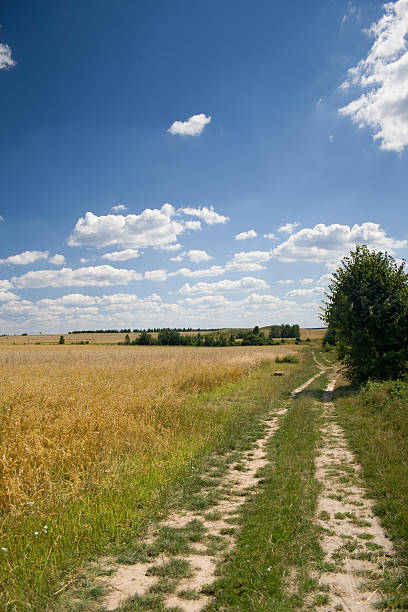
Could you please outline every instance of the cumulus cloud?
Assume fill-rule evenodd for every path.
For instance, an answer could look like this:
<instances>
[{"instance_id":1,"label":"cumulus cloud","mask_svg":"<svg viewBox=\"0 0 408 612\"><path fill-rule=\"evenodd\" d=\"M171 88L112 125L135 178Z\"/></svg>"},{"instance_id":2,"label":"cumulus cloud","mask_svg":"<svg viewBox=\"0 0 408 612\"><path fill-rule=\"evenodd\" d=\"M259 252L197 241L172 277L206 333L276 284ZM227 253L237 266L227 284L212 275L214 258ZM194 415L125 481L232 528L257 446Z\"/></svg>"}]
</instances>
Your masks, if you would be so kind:
<instances>
[{"instance_id":1,"label":"cumulus cloud","mask_svg":"<svg viewBox=\"0 0 408 612\"><path fill-rule=\"evenodd\" d=\"M242 240L254 238L258 236L257 232L254 230L252 229L245 232L242 232L235 235L235 240Z\"/></svg>"},{"instance_id":2,"label":"cumulus cloud","mask_svg":"<svg viewBox=\"0 0 408 612\"><path fill-rule=\"evenodd\" d=\"M167 280L168 276L166 271L162 269L156 269L158 270L146 271L144 274L144 278L145 280L156 281L163 281Z\"/></svg>"},{"instance_id":3,"label":"cumulus cloud","mask_svg":"<svg viewBox=\"0 0 408 612\"><path fill-rule=\"evenodd\" d=\"M206 261L209 261L214 258L208 254L205 250L197 250L193 249L186 252L186 256L194 263L198 263Z\"/></svg>"},{"instance_id":4,"label":"cumulus cloud","mask_svg":"<svg viewBox=\"0 0 408 612\"><path fill-rule=\"evenodd\" d=\"M285 279L287 280L282 279L277 281L279 285L280 284L293 284L294 282L293 280Z\"/></svg>"},{"instance_id":5,"label":"cumulus cloud","mask_svg":"<svg viewBox=\"0 0 408 612\"><path fill-rule=\"evenodd\" d=\"M202 133L206 125L211 122L211 117L202 113L195 115L191 116L187 121L174 121L170 127L167 131L168 132L173 135L177 134L182 135L196 136Z\"/></svg>"},{"instance_id":6,"label":"cumulus cloud","mask_svg":"<svg viewBox=\"0 0 408 612\"><path fill-rule=\"evenodd\" d=\"M85 267L74 270L70 268L63 268L59 270L51 270L31 271L21 276L12 278L11 281L16 287L23 288L38 288L51 287L74 286L112 286L116 285L127 284L132 281L141 279L141 274L131 270L115 268L109 265L101 265L103 266Z\"/></svg>"},{"instance_id":7,"label":"cumulus cloud","mask_svg":"<svg viewBox=\"0 0 408 612\"><path fill-rule=\"evenodd\" d=\"M174 251L178 250L183 247L182 246L181 244L176 243L174 244L162 245L159 247L157 247L153 246L153 248L162 250L167 251ZM196 228L199 229L201 228Z\"/></svg>"},{"instance_id":8,"label":"cumulus cloud","mask_svg":"<svg viewBox=\"0 0 408 612\"><path fill-rule=\"evenodd\" d=\"M276 239L276 235L273 233L267 233L263 235L264 238L269 239Z\"/></svg>"},{"instance_id":9,"label":"cumulus cloud","mask_svg":"<svg viewBox=\"0 0 408 612\"><path fill-rule=\"evenodd\" d=\"M14 255L8 257L4 259L0 259L0 263L6 263L14 265L26 265L42 259L48 259L48 251L24 251L24 252Z\"/></svg>"},{"instance_id":10,"label":"cumulus cloud","mask_svg":"<svg viewBox=\"0 0 408 612\"><path fill-rule=\"evenodd\" d=\"M179 262L183 261L183 255L180 254L180 255L174 257L170 257L170 260L175 262Z\"/></svg>"},{"instance_id":11,"label":"cumulus cloud","mask_svg":"<svg viewBox=\"0 0 408 612\"><path fill-rule=\"evenodd\" d=\"M206 277L217 276L221 275L225 273L225 268L221 266L214 265L209 268L205 269L191 270L190 268L184 267L168 275L171 276L181 275L183 276L192 278L201 277Z\"/></svg>"},{"instance_id":12,"label":"cumulus cloud","mask_svg":"<svg viewBox=\"0 0 408 612\"><path fill-rule=\"evenodd\" d=\"M370 127L374 132L374 140L381 140L381 149L400 152L408 145L408 48L407 44L408 24L408 0L398 0L394 2L387 2L384 6L385 13L379 20L371 25L367 32L374 40L366 58L360 60L357 65L348 71L348 78L342 85L343 90L355 85L364 91L361 95L345 106L339 109L340 113L347 116L360 127Z\"/></svg>"},{"instance_id":13,"label":"cumulus cloud","mask_svg":"<svg viewBox=\"0 0 408 612\"><path fill-rule=\"evenodd\" d=\"M232 259L227 263L226 268L230 270L253 271L265 269L265 266L261 265L271 259L271 251L248 251L246 252L235 253Z\"/></svg>"},{"instance_id":14,"label":"cumulus cloud","mask_svg":"<svg viewBox=\"0 0 408 612\"><path fill-rule=\"evenodd\" d=\"M112 206L110 210L115 213L117 213L128 210L128 207L123 204L117 204L119 205Z\"/></svg>"},{"instance_id":15,"label":"cumulus cloud","mask_svg":"<svg viewBox=\"0 0 408 612\"><path fill-rule=\"evenodd\" d=\"M3 279L5 280L0 280L0 291L5 291L11 288L12 288L12 284L9 280Z\"/></svg>"},{"instance_id":16,"label":"cumulus cloud","mask_svg":"<svg viewBox=\"0 0 408 612\"><path fill-rule=\"evenodd\" d=\"M13 60L11 51L10 47L6 44L2 43L0 43L0 70L4 69L8 69L14 66L15 66L16 62Z\"/></svg>"},{"instance_id":17,"label":"cumulus cloud","mask_svg":"<svg viewBox=\"0 0 408 612\"><path fill-rule=\"evenodd\" d=\"M85 306L94 305L99 299L99 298L81 294L75 293L77 294L70 294L57 298L44 298L37 301L37 304L46 306L53 305L81 306Z\"/></svg>"},{"instance_id":18,"label":"cumulus cloud","mask_svg":"<svg viewBox=\"0 0 408 612\"><path fill-rule=\"evenodd\" d=\"M288 291L285 295L288 297L298 297L298 296L302 297L314 295L318 294L322 294L325 290L325 288L320 286L316 286L316 287L308 289L295 289Z\"/></svg>"},{"instance_id":19,"label":"cumulus cloud","mask_svg":"<svg viewBox=\"0 0 408 612\"><path fill-rule=\"evenodd\" d=\"M192 286L187 283L180 288L179 293L187 295L198 293L206 293L210 294L215 293L222 293L226 291L242 291L254 289L266 289L269 285L264 281L262 279L250 277L244 277L235 281L226 279L224 280L210 283L204 282L199 282Z\"/></svg>"},{"instance_id":20,"label":"cumulus cloud","mask_svg":"<svg viewBox=\"0 0 408 612\"><path fill-rule=\"evenodd\" d=\"M64 256L60 254L56 254L48 259L53 264L57 265L61 265L65 263L65 256Z\"/></svg>"},{"instance_id":21,"label":"cumulus cloud","mask_svg":"<svg viewBox=\"0 0 408 612\"><path fill-rule=\"evenodd\" d=\"M177 211L186 215L195 216L200 218L207 224L211 225L228 222L229 221L229 217L221 215L215 211L213 205L209 208L205 206L200 208L188 207L181 208Z\"/></svg>"},{"instance_id":22,"label":"cumulus cloud","mask_svg":"<svg viewBox=\"0 0 408 612\"><path fill-rule=\"evenodd\" d=\"M18 300L19 298L20 297L13 293L8 291L4 291L0 290L0 302L4 302L12 300Z\"/></svg>"},{"instance_id":23,"label":"cumulus cloud","mask_svg":"<svg viewBox=\"0 0 408 612\"><path fill-rule=\"evenodd\" d=\"M69 246L87 246L102 247L117 245L127 248L139 248L153 246L157 248L180 248L175 244L179 235L188 229L193 230L201 229L199 222L184 222L173 218L176 213L173 206L167 203L159 209L146 209L139 215L131 214L127 215L113 214L98 216L90 212L85 213L85 217L78 219L75 227L68 240Z\"/></svg>"},{"instance_id":24,"label":"cumulus cloud","mask_svg":"<svg viewBox=\"0 0 408 612\"><path fill-rule=\"evenodd\" d=\"M102 258L112 261L124 261L140 257L140 251L136 249L124 249L126 250L116 251L102 255Z\"/></svg>"},{"instance_id":25,"label":"cumulus cloud","mask_svg":"<svg viewBox=\"0 0 408 612\"><path fill-rule=\"evenodd\" d=\"M308 284L312 284L314 281L314 279L312 278L304 278L300 280L300 283L304 285Z\"/></svg>"},{"instance_id":26,"label":"cumulus cloud","mask_svg":"<svg viewBox=\"0 0 408 612\"><path fill-rule=\"evenodd\" d=\"M395 250L407 246L407 240L397 240L388 236L379 224L367 222L360 225L356 224L352 226L336 224L329 225L319 224L312 228L305 228L292 235L272 251L273 256L280 260L289 262L302 261L318 263L335 264L358 244L365 244L370 248L377 251L386 251L393 255Z\"/></svg>"},{"instance_id":27,"label":"cumulus cloud","mask_svg":"<svg viewBox=\"0 0 408 612\"><path fill-rule=\"evenodd\" d=\"M292 234L294 231L300 224L299 222L295 222L291 223L287 223L278 228L277 232L282 232L290 234Z\"/></svg>"}]
</instances>

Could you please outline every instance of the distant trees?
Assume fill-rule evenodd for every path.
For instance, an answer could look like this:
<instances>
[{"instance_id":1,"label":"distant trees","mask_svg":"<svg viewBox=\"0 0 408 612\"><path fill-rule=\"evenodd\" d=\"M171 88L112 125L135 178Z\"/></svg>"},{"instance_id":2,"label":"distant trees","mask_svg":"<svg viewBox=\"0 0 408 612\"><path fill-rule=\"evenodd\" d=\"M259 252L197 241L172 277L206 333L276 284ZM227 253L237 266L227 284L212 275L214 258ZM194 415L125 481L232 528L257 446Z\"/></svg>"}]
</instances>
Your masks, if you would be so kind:
<instances>
[{"instance_id":1,"label":"distant trees","mask_svg":"<svg viewBox=\"0 0 408 612\"><path fill-rule=\"evenodd\" d=\"M393 258L386 253L371 251L365 245L359 246L343 259L338 269L334 272L321 318L325 321L331 334L334 334L339 357L349 378L357 382L364 382L370 379L381 380L398 377L407 370L408 354L408 276L404 269L404 264L397 264Z\"/></svg>"},{"instance_id":2,"label":"distant trees","mask_svg":"<svg viewBox=\"0 0 408 612\"><path fill-rule=\"evenodd\" d=\"M65 344L65 339L63 335L61 335L59 339L59 343L57 344L61 345Z\"/></svg>"},{"instance_id":3,"label":"distant trees","mask_svg":"<svg viewBox=\"0 0 408 612\"><path fill-rule=\"evenodd\" d=\"M269 338L300 338L300 329L298 324L291 325L289 324L284 324L280 325L271 325L270 329Z\"/></svg>"},{"instance_id":4,"label":"distant trees","mask_svg":"<svg viewBox=\"0 0 408 612\"><path fill-rule=\"evenodd\" d=\"M140 332L138 337L131 341L130 337L127 333L124 340L118 343L124 345L152 345L175 346L198 346L213 347L261 345L266 345L279 344L271 336L267 337L264 331L260 331L259 326L255 326L252 330L237 330L233 332L229 330L223 331L215 330L205 334L198 332L197 334L191 333L182 334L176 329L163 328L159 329L157 336L153 336L147 329ZM301 339L295 334L299 332L299 325L281 325L276 327L291 335L286 337L294 337L297 343ZM241 343L236 341L241 339ZM284 342L283 337L281 342Z\"/></svg>"}]
</instances>

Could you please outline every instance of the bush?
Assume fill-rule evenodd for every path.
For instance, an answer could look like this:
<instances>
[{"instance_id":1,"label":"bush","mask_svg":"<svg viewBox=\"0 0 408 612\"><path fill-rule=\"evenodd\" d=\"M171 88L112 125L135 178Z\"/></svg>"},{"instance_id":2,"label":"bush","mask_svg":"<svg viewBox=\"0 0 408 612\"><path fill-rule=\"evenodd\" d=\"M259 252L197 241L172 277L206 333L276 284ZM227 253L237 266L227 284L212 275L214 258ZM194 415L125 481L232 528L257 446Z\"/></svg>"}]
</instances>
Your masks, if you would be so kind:
<instances>
[{"instance_id":1,"label":"bush","mask_svg":"<svg viewBox=\"0 0 408 612\"><path fill-rule=\"evenodd\" d=\"M361 390L359 398L359 403L367 410L371 412L381 411L394 405L408 402L408 379L401 379L399 380L392 380L384 382L368 382Z\"/></svg>"},{"instance_id":2,"label":"bush","mask_svg":"<svg viewBox=\"0 0 408 612\"><path fill-rule=\"evenodd\" d=\"M296 356L292 355L288 355L281 357L277 356L275 360L277 364L278 363L298 363L298 359Z\"/></svg>"}]
</instances>

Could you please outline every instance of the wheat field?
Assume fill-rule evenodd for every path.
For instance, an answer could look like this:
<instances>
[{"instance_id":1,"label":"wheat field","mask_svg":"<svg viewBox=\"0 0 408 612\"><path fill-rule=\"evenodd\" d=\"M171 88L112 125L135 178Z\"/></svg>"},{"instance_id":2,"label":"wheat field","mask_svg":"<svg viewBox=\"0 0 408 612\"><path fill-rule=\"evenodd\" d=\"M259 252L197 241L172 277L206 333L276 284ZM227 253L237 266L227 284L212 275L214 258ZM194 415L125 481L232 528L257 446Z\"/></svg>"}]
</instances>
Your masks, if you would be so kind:
<instances>
[{"instance_id":1,"label":"wheat field","mask_svg":"<svg viewBox=\"0 0 408 612\"><path fill-rule=\"evenodd\" d=\"M47 500L65 500L85 487L93 487L114 477L117 467L126 455L141 463L147 455L164 452L172 447L175 439L190 435L195 428L204 427L203 420L185 400L198 391L208 391L225 384L240 381L259 363L296 350L293 345L280 347L241 347L221 348L60 346L56 347L26 346L0 348L0 407L2 415L0 469L0 508L8 513L17 514L29 503L40 505Z\"/></svg>"}]
</instances>

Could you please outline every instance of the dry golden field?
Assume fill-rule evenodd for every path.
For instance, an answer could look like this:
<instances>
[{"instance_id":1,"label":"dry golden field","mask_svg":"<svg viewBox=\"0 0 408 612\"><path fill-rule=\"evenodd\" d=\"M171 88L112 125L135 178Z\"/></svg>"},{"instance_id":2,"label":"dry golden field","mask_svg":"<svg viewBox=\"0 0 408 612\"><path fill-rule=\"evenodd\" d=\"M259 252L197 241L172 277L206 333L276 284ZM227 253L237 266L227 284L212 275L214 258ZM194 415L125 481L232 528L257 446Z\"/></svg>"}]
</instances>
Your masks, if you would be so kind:
<instances>
[{"instance_id":1,"label":"dry golden field","mask_svg":"<svg viewBox=\"0 0 408 612\"><path fill-rule=\"evenodd\" d=\"M115 477L115 466L121 462L124 455L133 457L135 461L143 462L145 456L171 448L175 438L189 434L200 425L186 399L189 394L212 389L226 383L241 381L256 364L299 349L293 345L281 346L214 348L95 346L17 346L0 347L0 407L2 414L0 469L0 508L17 515L28 502L40 504L45 500L67 499L84 487L102 484Z\"/></svg>"}]
</instances>

